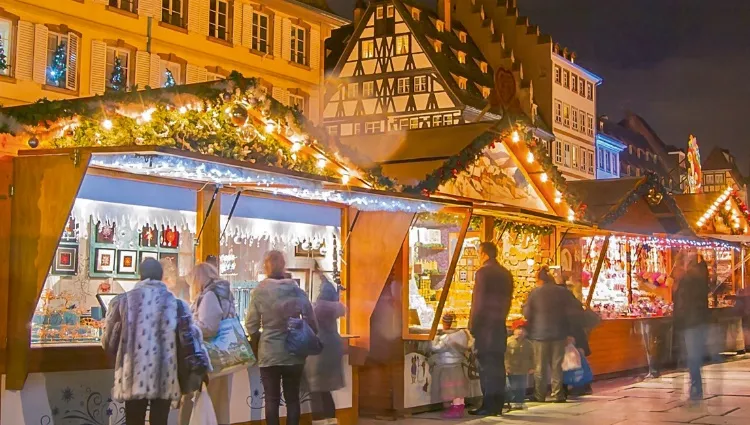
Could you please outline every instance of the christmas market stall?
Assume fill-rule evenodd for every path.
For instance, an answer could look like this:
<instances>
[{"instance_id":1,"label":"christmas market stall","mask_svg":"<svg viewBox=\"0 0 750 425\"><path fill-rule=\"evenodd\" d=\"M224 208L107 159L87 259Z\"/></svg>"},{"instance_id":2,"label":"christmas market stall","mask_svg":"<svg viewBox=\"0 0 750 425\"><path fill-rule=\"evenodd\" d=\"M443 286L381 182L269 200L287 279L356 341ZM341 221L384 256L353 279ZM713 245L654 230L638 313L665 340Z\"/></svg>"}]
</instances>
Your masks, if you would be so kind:
<instances>
[{"instance_id":1,"label":"christmas market stall","mask_svg":"<svg viewBox=\"0 0 750 425\"><path fill-rule=\"evenodd\" d=\"M353 424L357 417L357 364L354 358L370 345L370 317L416 214L468 214L471 204L399 193L400 188L381 175L378 167L361 168L352 164L345 153L304 122L300 114L266 97L255 80L234 75L226 81L58 102L46 102L0 110L0 136L6 145L22 147L17 157L2 160L1 175L11 192L0 200L3 210L12 212L2 224L0 252L11 269L0 281L0 299L6 312L0 327L8 342L1 352L3 378L2 423L31 424L78 420L88 423L122 423L123 407L109 397L114 376L100 344L102 321L109 299L132 288L138 280L139 264L145 257L162 260L173 292L187 299L185 280L193 265L215 255L222 275L231 282L238 312L245 312L252 288L264 277L260 264L265 251L278 248L286 254L290 274L313 299L323 278L339 283L348 312L338 325L352 347L344 362L348 385L334 394L340 423ZM261 423L264 392L255 366L232 375L231 424ZM303 393L303 412L309 412L309 394Z\"/></svg>"},{"instance_id":2,"label":"christmas market stall","mask_svg":"<svg viewBox=\"0 0 750 425\"><path fill-rule=\"evenodd\" d=\"M560 265L563 277L568 285L581 288L582 301L592 310L600 314L603 320L590 336L592 354L590 360L595 374L608 374L643 368L673 361L672 311L671 274L680 251L716 252L731 256L737 247L723 241L701 237L696 234L672 195L660 184L656 175L650 174L643 177L607 180L570 182L569 187L585 206L584 219L595 227L589 231L570 231L560 243Z\"/></svg>"},{"instance_id":3,"label":"christmas market stall","mask_svg":"<svg viewBox=\"0 0 750 425\"><path fill-rule=\"evenodd\" d=\"M432 408L440 403L434 396L429 364L429 343L440 331L441 315L451 313L455 316L454 327L467 328L475 274L481 263L478 254L479 243L486 241L495 242L499 248L498 260L513 273L516 286L510 318L520 317L523 303L536 282L536 273L542 265L556 265L556 251L559 226L575 226L576 213L570 205L578 205L567 193L564 180L550 163L543 144L536 139L531 121L522 116L512 117L509 113L503 121L488 123L475 123L435 129L422 129L378 135L376 143L367 135L353 139L351 147L359 161L380 164L384 175L404 186L404 190L429 196L432 200L469 202L474 207L471 215L452 213L417 213L394 269L389 291L384 292L373 317L382 333L378 337L379 352L373 352L364 367L360 369L360 410L365 413L395 416ZM470 372L474 395L480 395L476 371Z\"/></svg>"}]
</instances>

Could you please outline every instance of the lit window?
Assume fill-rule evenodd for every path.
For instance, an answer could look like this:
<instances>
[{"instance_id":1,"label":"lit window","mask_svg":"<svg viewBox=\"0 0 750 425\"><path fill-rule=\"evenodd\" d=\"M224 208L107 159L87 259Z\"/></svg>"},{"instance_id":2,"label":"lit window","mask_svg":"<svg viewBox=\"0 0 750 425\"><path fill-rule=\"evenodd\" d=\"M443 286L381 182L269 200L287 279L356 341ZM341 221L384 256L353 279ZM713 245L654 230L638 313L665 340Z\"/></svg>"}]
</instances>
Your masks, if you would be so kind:
<instances>
[{"instance_id":1,"label":"lit window","mask_svg":"<svg viewBox=\"0 0 750 425\"><path fill-rule=\"evenodd\" d=\"M555 103L555 122L559 124L562 124L562 104L561 102L556 100Z\"/></svg>"},{"instance_id":2,"label":"lit window","mask_svg":"<svg viewBox=\"0 0 750 425\"><path fill-rule=\"evenodd\" d=\"M362 52L362 58L365 59L375 58L374 47L374 40L365 40L361 42Z\"/></svg>"},{"instance_id":3,"label":"lit window","mask_svg":"<svg viewBox=\"0 0 750 425\"><path fill-rule=\"evenodd\" d=\"M252 19L252 29L251 48L254 50L265 53L270 53L269 32L269 27L270 19L268 15L255 12L254 11Z\"/></svg>"},{"instance_id":4,"label":"lit window","mask_svg":"<svg viewBox=\"0 0 750 425\"><path fill-rule=\"evenodd\" d=\"M594 174L594 155L593 151L589 151L588 154L589 160L588 167L588 171L590 174Z\"/></svg>"},{"instance_id":5,"label":"lit window","mask_svg":"<svg viewBox=\"0 0 750 425\"><path fill-rule=\"evenodd\" d=\"M356 123L354 124L354 128L353 130L355 135L357 135L361 133L361 125L360 123Z\"/></svg>"},{"instance_id":6,"label":"lit window","mask_svg":"<svg viewBox=\"0 0 750 425\"><path fill-rule=\"evenodd\" d=\"M459 62L459 63L464 64L466 63L466 53L464 52L459 51L458 53L457 51L457 55Z\"/></svg>"},{"instance_id":7,"label":"lit window","mask_svg":"<svg viewBox=\"0 0 750 425\"><path fill-rule=\"evenodd\" d=\"M585 81L583 78L579 78L578 86L578 90L579 94L581 97L585 97Z\"/></svg>"},{"instance_id":8,"label":"lit window","mask_svg":"<svg viewBox=\"0 0 750 425\"><path fill-rule=\"evenodd\" d=\"M412 11L412 19L416 20L414 21L419 21L420 19L420 10L416 8L412 8L411 13Z\"/></svg>"},{"instance_id":9,"label":"lit window","mask_svg":"<svg viewBox=\"0 0 750 425\"><path fill-rule=\"evenodd\" d=\"M305 110L305 101L304 97L296 94L291 94L291 92L288 96L289 100L289 106L293 108L297 108L300 112L304 114Z\"/></svg>"},{"instance_id":10,"label":"lit window","mask_svg":"<svg viewBox=\"0 0 750 425\"><path fill-rule=\"evenodd\" d=\"M328 134L332 136L337 136L339 133L339 126L337 125L328 125L327 128Z\"/></svg>"},{"instance_id":11,"label":"lit window","mask_svg":"<svg viewBox=\"0 0 750 425\"><path fill-rule=\"evenodd\" d=\"M575 146L572 146L572 168L578 168L579 151L579 147Z\"/></svg>"},{"instance_id":12,"label":"lit window","mask_svg":"<svg viewBox=\"0 0 750 425\"><path fill-rule=\"evenodd\" d=\"M715 184L721 185L725 184L725 176L722 174L716 174L715 177Z\"/></svg>"},{"instance_id":13,"label":"lit window","mask_svg":"<svg viewBox=\"0 0 750 425\"><path fill-rule=\"evenodd\" d=\"M628 150L630 155L634 154L633 153L633 145L628 145Z\"/></svg>"},{"instance_id":14,"label":"lit window","mask_svg":"<svg viewBox=\"0 0 750 425\"><path fill-rule=\"evenodd\" d=\"M467 88L467 80L464 78L460 78L458 81L459 88L463 90L466 90Z\"/></svg>"},{"instance_id":15,"label":"lit window","mask_svg":"<svg viewBox=\"0 0 750 425\"><path fill-rule=\"evenodd\" d=\"M710 185L714 184L714 175L712 174L707 174L704 176L705 184Z\"/></svg>"},{"instance_id":16,"label":"lit window","mask_svg":"<svg viewBox=\"0 0 750 425\"><path fill-rule=\"evenodd\" d=\"M604 151L602 148L598 148L597 151L597 161L598 163L597 168L601 170L603 170L604 164Z\"/></svg>"},{"instance_id":17,"label":"lit window","mask_svg":"<svg viewBox=\"0 0 750 425\"><path fill-rule=\"evenodd\" d=\"M433 47L437 53L442 51L442 42L439 40L434 40L433 43Z\"/></svg>"},{"instance_id":18,"label":"lit window","mask_svg":"<svg viewBox=\"0 0 750 425\"><path fill-rule=\"evenodd\" d=\"M396 50L395 55L404 55L409 53L409 41L410 37L407 33L403 35L396 36Z\"/></svg>"},{"instance_id":19,"label":"lit window","mask_svg":"<svg viewBox=\"0 0 750 425\"><path fill-rule=\"evenodd\" d=\"M593 84L589 82L588 84L587 82L587 87L586 96L588 100L593 100Z\"/></svg>"},{"instance_id":20,"label":"lit window","mask_svg":"<svg viewBox=\"0 0 750 425\"><path fill-rule=\"evenodd\" d=\"M643 152L642 149L639 148L637 151L637 158L641 158L642 152Z\"/></svg>"},{"instance_id":21,"label":"lit window","mask_svg":"<svg viewBox=\"0 0 750 425\"><path fill-rule=\"evenodd\" d=\"M612 174L618 175L618 164L617 157L615 153L612 153L611 156L611 160Z\"/></svg>"},{"instance_id":22,"label":"lit window","mask_svg":"<svg viewBox=\"0 0 750 425\"><path fill-rule=\"evenodd\" d=\"M387 6L387 16L388 18L392 18L395 16L395 12L394 5L390 4L388 5Z\"/></svg>"},{"instance_id":23,"label":"lit window","mask_svg":"<svg viewBox=\"0 0 750 425\"><path fill-rule=\"evenodd\" d=\"M132 13L136 13L138 12L136 0L108 0L108 6L114 8L126 11Z\"/></svg>"},{"instance_id":24,"label":"lit window","mask_svg":"<svg viewBox=\"0 0 750 425\"><path fill-rule=\"evenodd\" d=\"M605 153L605 171L609 173L611 173L611 164L610 153L611 152L607 151Z\"/></svg>"},{"instance_id":25,"label":"lit window","mask_svg":"<svg viewBox=\"0 0 750 425\"><path fill-rule=\"evenodd\" d=\"M454 123L454 119L452 115L450 114L445 114L443 117L443 125L447 126L449 125L453 125Z\"/></svg>"},{"instance_id":26,"label":"lit window","mask_svg":"<svg viewBox=\"0 0 750 425\"><path fill-rule=\"evenodd\" d=\"M581 158L580 163L579 161L581 171L586 171L587 169L587 152L585 149L581 149Z\"/></svg>"},{"instance_id":27,"label":"lit window","mask_svg":"<svg viewBox=\"0 0 750 425\"><path fill-rule=\"evenodd\" d=\"M570 150L571 146L567 143L565 143L564 146L564 164L566 167L570 167L571 161L571 156L570 158L571 153Z\"/></svg>"},{"instance_id":28,"label":"lit window","mask_svg":"<svg viewBox=\"0 0 750 425\"><path fill-rule=\"evenodd\" d=\"M571 77L571 89L574 91L576 91L578 86L578 77L576 74L572 74Z\"/></svg>"},{"instance_id":29,"label":"lit window","mask_svg":"<svg viewBox=\"0 0 750 425\"><path fill-rule=\"evenodd\" d=\"M384 15L384 6L378 6L376 12L376 19L383 19Z\"/></svg>"},{"instance_id":30,"label":"lit window","mask_svg":"<svg viewBox=\"0 0 750 425\"><path fill-rule=\"evenodd\" d=\"M442 122L442 116L440 115L436 115L432 117L432 125L433 127L437 127L441 126Z\"/></svg>"},{"instance_id":31,"label":"lit window","mask_svg":"<svg viewBox=\"0 0 750 425\"><path fill-rule=\"evenodd\" d=\"M130 87L129 74L130 76L130 50L122 49L111 47L107 47L106 60L106 86L110 89L123 90ZM120 71L118 76L114 73L116 60L119 59Z\"/></svg>"},{"instance_id":32,"label":"lit window","mask_svg":"<svg viewBox=\"0 0 750 425\"><path fill-rule=\"evenodd\" d=\"M587 135L592 136L593 136L594 130L594 123L593 119L594 119L593 115L587 115L587 120L588 126L587 131Z\"/></svg>"},{"instance_id":33,"label":"lit window","mask_svg":"<svg viewBox=\"0 0 750 425\"><path fill-rule=\"evenodd\" d=\"M161 87L167 87L172 86L176 84L181 84L182 68L180 64L173 62L166 61L162 61L164 69L161 73L161 81L160 83Z\"/></svg>"},{"instance_id":34,"label":"lit window","mask_svg":"<svg viewBox=\"0 0 750 425\"><path fill-rule=\"evenodd\" d=\"M568 70L564 70L563 75L563 87L568 88L569 88L570 74Z\"/></svg>"},{"instance_id":35,"label":"lit window","mask_svg":"<svg viewBox=\"0 0 750 425\"><path fill-rule=\"evenodd\" d=\"M375 121L373 122L367 122L365 126L365 133L368 134L381 133L382 131L382 122L380 121Z\"/></svg>"},{"instance_id":36,"label":"lit window","mask_svg":"<svg viewBox=\"0 0 750 425\"><path fill-rule=\"evenodd\" d=\"M587 120L586 118L587 114L582 111L578 111L581 113L579 113L580 117L579 116L580 124L580 132L584 134L588 133L587 132Z\"/></svg>"},{"instance_id":37,"label":"lit window","mask_svg":"<svg viewBox=\"0 0 750 425\"><path fill-rule=\"evenodd\" d=\"M409 119L407 118L401 118L399 121L399 127L397 128L404 129L408 129L409 127Z\"/></svg>"},{"instance_id":38,"label":"lit window","mask_svg":"<svg viewBox=\"0 0 750 425\"><path fill-rule=\"evenodd\" d=\"M227 78L223 75L220 74L209 72L207 74L207 81L218 81L226 79ZM265 94L269 93L268 92L268 88L264 86L259 89Z\"/></svg>"},{"instance_id":39,"label":"lit window","mask_svg":"<svg viewBox=\"0 0 750 425\"><path fill-rule=\"evenodd\" d=\"M12 38L15 33L13 23L12 21L0 18L0 48L2 48L5 56L5 65L0 68L0 75L10 76L13 75L13 68L15 49L13 45L14 40Z\"/></svg>"},{"instance_id":40,"label":"lit window","mask_svg":"<svg viewBox=\"0 0 750 425\"><path fill-rule=\"evenodd\" d=\"M71 33L65 34L56 33L50 31L48 35L47 58L46 83L53 86L75 90L77 87L78 45L79 37Z\"/></svg>"},{"instance_id":41,"label":"lit window","mask_svg":"<svg viewBox=\"0 0 750 425\"><path fill-rule=\"evenodd\" d=\"M563 107L563 125L566 127L570 127L570 107L568 104L564 104Z\"/></svg>"},{"instance_id":42,"label":"lit window","mask_svg":"<svg viewBox=\"0 0 750 425\"><path fill-rule=\"evenodd\" d=\"M291 28L291 60L296 63L304 65L307 65L306 50L306 29L300 26L292 25Z\"/></svg>"},{"instance_id":43,"label":"lit window","mask_svg":"<svg viewBox=\"0 0 750 425\"><path fill-rule=\"evenodd\" d=\"M574 106L571 111L572 121L572 129L574 130L578 130L578 111Z\"/></svg>"},{"instance_id":44,"label":"lit window","mask_svg":"<svg viewBox=\"0 0 750 425\"><path fill-rule=\"evenodd\" d=\"M162 22L175 26L184 28L186 26L186 22L184 10L185 4L184 0L162 0Z\"/></svg>"},{"instance_id":45,"label":"lit window","mask_svg":"<svg viewBox=\"0 0 750 425\"><path fill-rule=\"evenodd\" d=\"M555 83L560 84L561 84L561 68L559 65L555 65L554 72L554 79Z\"/></svg>"},{"instance_id":46,"label":"lit window","mask_svg":"<svg viewBox=\"0 0 750 425\"><path fill-rule=\"evenodd\" d=\"M444 22L440 20L436 21L436 27L438 32L443 32L444 30Z\"/></svg>"},{"instance_id":47,"label":"lit window","mask_svg":"<svg viewBox=\"0 0 750 425\"><path fill-rule=\"evenodd\" d=\"M426 92L428 84L427 83L427 76L416 76L414 79L414 91L415 93Z\"/></svg>"},{"instance_id":48,"label":"lit window","mask_svg":"<svg viewBox=\"0 0 750 425\"><path fill-rule=\"evenodd\" d=\"M558 142L555 142L555 161L558 165L562 163L562 144L560 141L556 141Z\"/></svg>"},{"instance_id":49,"label":"lit window","mask_svg":"<svg viewBox=\"0 0 750 425\"><path fill-rule=\"evenodd\" d=\"M349 83L347 89L347 98L350 99L355 99L359 96L358 83Z\"/></svg>"},{"instance_id":50,"label":"lit window","mask_svg":"<svg viewBox=\"0 0 750 425\"><path fill-rule=\"evenodd\" d=\"M491 89L487 87L482 87L482 94L483 98L488 99L491 93Z\"/></svg>"},{"instance_id":51,"label":"lit window","mask_svg":"<svg viewBox=\"0 0 750 425\"><path fill-rule=\"evenodd\" d=\"M368 81L363 83L363 88L362 93L363 97L368 98L373 96L374 94L374 82L372 81Z\"/></svg>"},{"instance_id":52,"label":"lit window","mask_svg":"<svg viewBox=\"0 0 750 425\"><path fill-rule=\"evenodd\" d=\"M223 40L229 40L229 26L228 28L229 20L229 2L224 0L210 0L209 15L209 36Z\"/></svg>"},{"instance_id":53,"label":"lit window","mask_svg":"<svg viewBox=\"0 0 750 425\"><path fill-rule=\"evenodd\" d=\"M409 128L412 129L417 129L420 127L419 124L419 118L415 117L414 117L410 119L409 124Z\"/></svg>"},{"instance_id":54,"label":"lit window","mask_svg":"<svg viewBox=\"0 0 750 425\"><path fill-rule=\"evenodd\" d=\"M409 92L409 78L399 78L397 82L397 93L400 94L404 94Z\"/></svg>"},{"instance_id":55,"label":"lit window","mask_svg":"<svg viewBox=\"0 0 750 425\"><path fill-rule=\"evenodd\" d=\"M488 71L488 64L485 62L483 61L479 63L480 69L483 73L487 73Z\"/></svg>"}]
</instances>

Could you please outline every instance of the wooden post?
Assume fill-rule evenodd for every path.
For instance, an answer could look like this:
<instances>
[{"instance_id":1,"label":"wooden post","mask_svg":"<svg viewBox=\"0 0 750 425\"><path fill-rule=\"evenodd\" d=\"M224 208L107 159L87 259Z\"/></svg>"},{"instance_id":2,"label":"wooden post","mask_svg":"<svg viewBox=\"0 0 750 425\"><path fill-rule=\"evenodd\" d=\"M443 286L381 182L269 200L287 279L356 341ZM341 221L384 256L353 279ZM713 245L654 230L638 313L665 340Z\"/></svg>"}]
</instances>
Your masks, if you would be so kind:
<instances>
[{"instance_id":1,"label":"wooden post","mask_svg":"<svg viewBox=\"0 0 750 425\"><path fill-rule=\"evenodd\" d=\"M221 194L216 192L216 186L210 185L197 192L197 198L196 237L201 236L195 249L195 263L197 264L205 261L207 256L212 255L218 258L220 254L221 214ZM210 213L208 210L211 203L212 199L214 200ZM217 197L214 198L215 192Z\"/></svg>"},{"instance_id":2,"label":"wooden post","mask_svg":"<svg viewBox=\"0 0 750 425\"><path fill-rule=\"evenodd\" d=\"M607 252L611 236L607 236L604 241L602 247L600 254L594 274L592 278L592 282L586 301L586 309L590 308L590 306L596 287L598 279L603 263L605 257Z\"/></svg>"},{"instance_id":3,"label":"wooden post","mask_svg":"<svg viewBox=\"0 0 750 425\"><path fill-rule=\"evenodd\" d=\"M482 237L481 242L494 242L494 230L495 218L491 216L482 216Z\"/></svg>"},{"instance_id":4,"label":"wooden post","mask_svg":"<svg viewBox=\"0 0 750 425\"><path fill-rule=\"evenodd\" d=\"M626 276L627 290L628 304L631 305L633 301L632 282L632 272L633 268L632 263L631 247L629 242L626 238L625 244L626 254Z\"/></svg>"}]
</instances>

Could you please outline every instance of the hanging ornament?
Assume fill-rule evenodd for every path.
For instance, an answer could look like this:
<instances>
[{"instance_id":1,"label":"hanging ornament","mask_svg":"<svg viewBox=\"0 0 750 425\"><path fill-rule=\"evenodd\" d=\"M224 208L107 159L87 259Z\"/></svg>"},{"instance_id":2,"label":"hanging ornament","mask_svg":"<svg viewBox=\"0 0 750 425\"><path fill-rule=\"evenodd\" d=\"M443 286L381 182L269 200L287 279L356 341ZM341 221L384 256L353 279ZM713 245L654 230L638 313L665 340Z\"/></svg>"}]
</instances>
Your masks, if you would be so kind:
<instances>
[{"instance_id":1,"label":"hanging ornament","mask_svg":"<svg viewBox=\"0 0 750 425\"><path fill-rule=\"evenodd\" d=\"M248 110L243 106L238 104L233 106L231 110L231 117L233 123L237 126L243 126L247 123L248 119Z\"/></svg>"},{"instance_id":2,"label":"hanging ornament","mask_svg":"<svg viewBox=\"0 0 750 425\"><path fill-rule=\"evenodd\" d=\"M221 96L224 102L228 102L231 101L232 97L232 94L228 92L224 92Z\"/></svg>"},{"instance_id":3,"label":"hanging ornament","mask_svg":"<svg viewBox=\"0 0 750 425\"><path fill-rule=\"evenodd\" d=\"M28 141L28 143L29 147L33 148L37 148L39 145L39 141L37 137L36 136L32 136Z\"/></svg>"},{"instance_id":4,"label":"hanging ornament","mask_svg":"<svg viewBox=\"0 0 750 425\"><path fill-rule=\"evenodd\" d=\"M653 206L659 205L661 202L663 198L663 194L659 191L658 191L653 187L649 189L647 197L647 201Z\"/></svg>"}]
</instances>

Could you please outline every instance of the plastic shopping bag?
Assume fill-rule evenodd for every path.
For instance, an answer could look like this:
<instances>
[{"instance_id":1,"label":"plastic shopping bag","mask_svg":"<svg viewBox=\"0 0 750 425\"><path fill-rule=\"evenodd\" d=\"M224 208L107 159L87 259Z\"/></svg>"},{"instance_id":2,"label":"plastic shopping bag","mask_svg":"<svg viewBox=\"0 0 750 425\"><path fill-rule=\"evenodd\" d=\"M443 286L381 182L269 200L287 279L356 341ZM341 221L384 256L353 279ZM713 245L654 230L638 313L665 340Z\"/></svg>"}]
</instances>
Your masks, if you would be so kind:
<instances>
[{"instance_id":1,"label":"plastic shopping bag","mask_svg":"<svg viewBox=\"0 0 750 425\"><path fill-rule=\"evenodd\" d=\"M585 357L581 357L581 368L575 370L565 371L563 374L563 384L573 387L580 387L590 383L593 381L593 373L588 362Z\"/></svg>"},{"instance_id":2,"label":"plastic shopping bag","mask_svg":"<svg viewBox=\"0 0 750 425\"><path fill-rule=\"evenodd\" d=\"M565 354L562 365L562 371L570 371L580 369L582 364L581 355L577 348L572 344L568 344L565 350Z\"/></svg>"},{"instance_id":3,"label":"plastic shopping bag","mask_svg":"<svg viewBox=\"0 0 750 425\"><path fill-rule=\"evenodd\" d=\"M218 425L216 415L205 385L197 395L193 408L189 423L189 425Z\"/></svg>"},{"instance_id":4,"label":"plastic shopping bag","mask_svg":"<svg viewBox=\"0 0 750 425\"><path fill-rule=\"evenodd\" d=\"M210 341L204 343L210 359L212 369L211 378L230 374L254 364L256 360L244 331L237 317L222 320L219 325L219 329L216 336Z\"/></svg>"}]
</instances>

